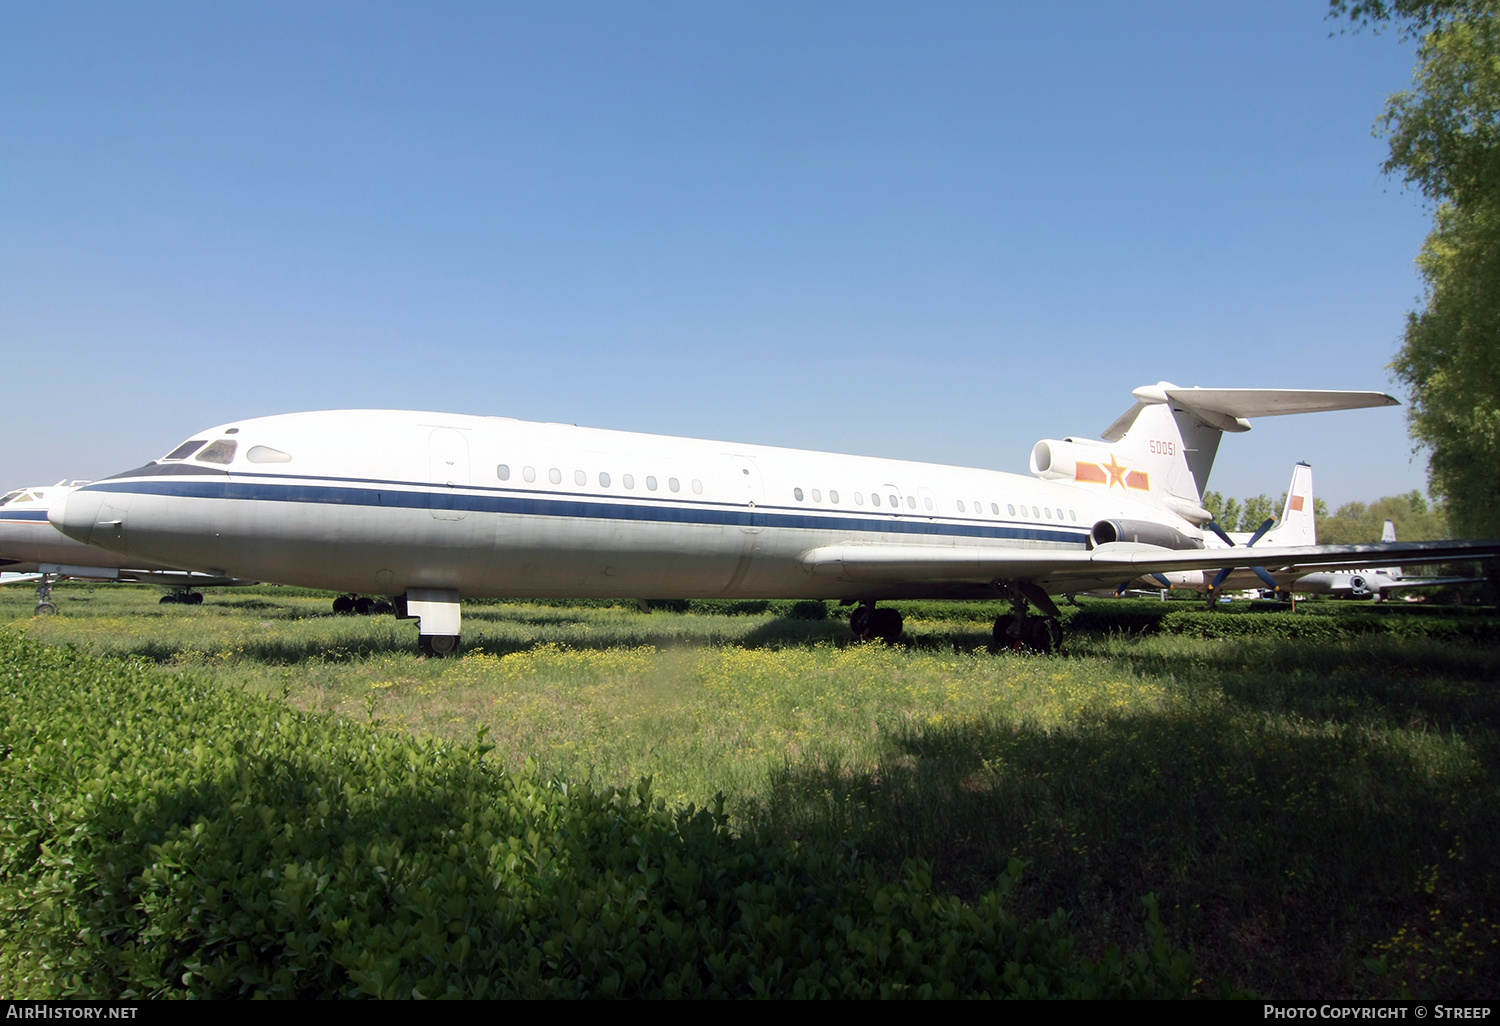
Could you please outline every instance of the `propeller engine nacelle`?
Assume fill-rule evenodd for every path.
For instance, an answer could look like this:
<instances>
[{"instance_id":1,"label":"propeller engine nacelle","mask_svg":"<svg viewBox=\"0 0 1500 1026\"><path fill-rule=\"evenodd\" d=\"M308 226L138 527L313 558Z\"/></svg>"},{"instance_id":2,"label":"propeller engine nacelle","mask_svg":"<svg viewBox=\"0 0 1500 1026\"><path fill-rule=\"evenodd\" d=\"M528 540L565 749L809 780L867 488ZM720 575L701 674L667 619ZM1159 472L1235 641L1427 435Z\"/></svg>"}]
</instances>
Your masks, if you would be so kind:
<instances>
[{"instance_id":1,"label":"propeller engine nacelle","mask_svg":"<svg viewBox=\"0 0 1500 1026\"><path fill-rule=\"evenodd\" d=\"M1102 454L1107 454L1108 446L1078 441L1070 438L1065 440L1045 439L1034 444L1030 459L1030 471L1044 480L1076 480L1077 463L1081 460L1095 465L1102 461Z\"/></svg>"}]
</instances>

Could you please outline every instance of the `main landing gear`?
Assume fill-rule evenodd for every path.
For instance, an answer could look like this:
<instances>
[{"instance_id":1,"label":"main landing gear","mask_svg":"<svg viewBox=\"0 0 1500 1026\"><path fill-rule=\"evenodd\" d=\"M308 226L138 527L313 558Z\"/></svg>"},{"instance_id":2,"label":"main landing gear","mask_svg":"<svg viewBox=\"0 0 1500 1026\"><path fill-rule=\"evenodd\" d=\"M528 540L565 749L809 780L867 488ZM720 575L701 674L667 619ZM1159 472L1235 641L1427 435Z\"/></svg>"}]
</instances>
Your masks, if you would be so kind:
<instances>
[{"instance_id":1,"label":"main landing gear","mask_svg":"<svg viewBox=\"0 0 1500 1026\"><path fill-rule=\"evenodd\" d=\"M993 640L996 648L1045 654L1062 651L1063 634L1059 611L1046 592L1033 585L1006 585L1002 589L1013 604L1014 613L997 617L993 629ZM1033 614L1029 608L1033 602L1042 610L1042 615Z\"/></svg>"},{"instance_id":2,"label":"main landing gear","mask_svg":"<svg viewBox=\"0 0 1500 1026\"><path fill-rule=\"evenodd\" d=\"M903 628L903 618L897 610L890 608L876 608L873 602L864 602L852 612L850 618L851 631L861 640L869 640L879 638L889 643L896 641L901 635Z\"/></svg>"},{"instance_id":3,"label":"main landing gear","mask_svg":"<svg viewBox=\"0 0 1500 1026\"><path fill-rule=\"evenodd\" d=\"M381 598L377 599L356 595L351 593L336 598L333 603L333 613L340 615L376 615L394 613L395 605L387 599Z\"/></svg>"},{"instance_id":4,"label":"main landing gear","mask_svg":"<svg viewBox=\"0 0 1500 1026\"><path fill-rule=\"evenodd\" d=\"M159 599L159 604L165 605L170 604L201 605L203 601L203 594L186 589L178 589L168 592Z\"/></svg>"}]
</instances>

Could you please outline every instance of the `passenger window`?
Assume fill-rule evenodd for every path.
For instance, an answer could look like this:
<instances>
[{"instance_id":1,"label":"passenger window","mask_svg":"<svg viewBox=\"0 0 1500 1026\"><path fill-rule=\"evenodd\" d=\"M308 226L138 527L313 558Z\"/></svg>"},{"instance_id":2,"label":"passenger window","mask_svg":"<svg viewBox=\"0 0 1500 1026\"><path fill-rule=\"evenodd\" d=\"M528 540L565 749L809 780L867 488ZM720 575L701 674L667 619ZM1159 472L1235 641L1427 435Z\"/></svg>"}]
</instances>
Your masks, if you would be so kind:
<instances>
[{"instance_id":1,"label":"passenger window","mask_svg":"<svg viewBox=\"0 0 1500 1026\"><path fill-rule=\"evenodd\" d=\"M497 468L497 474L500 481L507 481L510 477L510 469L508 465L501 464ZM247 454L248 459L249 454Z\"/></svg>"},{"instance_id":2,"label":"passenger window","mask_svg":"<svg viewBox=\"0 0 1500 1026\"><path fill-rule=\"evenodd\" d=\"M164 460L180 460L186 458L205 444L205 440L192 440L184 443L167 455L162 458Z\"/></svg>"},{"instance_id":3,"label":"passenger window","mask_svg":"<svg viewBox=\"0 0 1500 1026\"><path fill-rule=\"evenodd\" d=\"M992 502L990 505L991 511L993 515L998 516L999 514L999 508L998 503Z\"/></svg>"},{"instance_id":4,"label":"passenger window","mask_svg":"<svg viewBox=\"0 0 1500 1026\"><path fill-rule=\"evenodd\" d=\"M694 494L701 494L703 489L701 481L697 479L693 479L691 483Z\"/></svg>"},{"instance_id":5,"label":"passenger window","mask_svg":"<svg viewBox=\"0 0 1500 1026\"><path fill-rule=\"evenodd\" d=\"M1023 504L1020 508L1019 515L1024 519L1027 515L1027 509Z\"/></svg>"},{"instance_id":6,"label":"passenger window","mask_svg":"<svg viewBox=\"0 0 1500 1026\"><path fill-rule=\"evenodd\" d=\"M1008 514L1011 516L1016 516L1016 509L1013 503L1007 505Z\"/></svg>"},{"instance_id":7,"label":"passenger window","mask_svg":"<svg viewBox=\"0 0 1500 1026\"><path fill-rule=\"evenodd\" d=\"M633 490L634 486L634 479L632 474L624 474L622 477L622 484L625 489L629 490Z\"/></svg>"},{"instance_id":8,"label":"passenger window","mask_svg":"<svg viewBox=\"0 0 1500 1026\"><path fill-rule=\"evenodd\" d=\"M802 489L800 488L794 488L794 497L798 502L803 501L803 497L804 498Z\"/></svg>"},{"instance_id":9,"label":"passenger window","mask_svg":"<svg viewBox=\"0 0 1500 1026\"><path fill-rule=\"evenodd\" d=\"M811 492L812 501L816 503L821 503L822 499L820 489L812 489Z\"/></svg>"},{"instance_id":10,"label":"passenger window","mask_svg":"<svg viewBox=\"0 0 1500 1026\"><path fill-rule=\"evenodd\" d=\"M587 477L586 472L579 470L575 470L574 479L576 484L581 486L586 485Z\"/></svg>"},{"instance_id":11,"label":"passenger window","mask_svg":"<svg viewBox=\"0 0 1500 1026\"><path fill-rule=\"evenodd\" d=\"M834 504L838 504L840 500L837 490L829 490L829 496L830 502Z\"/></svg>"},{"instance_id":12,"label":"passenger window","mask_svg":"<svg viewBox=\"0 0 1500 1026\"><path fill-rule=\"evenodd\" d=\"M599 482L600 486L606 488L610 486L611 478L607 472L600 472L599 477Z\"/></svg>"},{"instance_id":13,"label":"passenger window","mask_svg":"<svg viewBox=\"0 0 1500 1026\"><path fill-rule=\"evenodd\" d=\"M657 479L653 476L646 476L646 486L648 490L655 491L657 488Z\"/></svg>"},{"instance_id":14,"label":"passenger window","mask_svg":"<svg viewBox=\"0 0 1500 1026\"><path fill-rule=\"evenodd\" d=\"M1033 506L1031 510L1033 518L1040 518L1040 514L1037 507Z\"/></svg>"},{"instance_id":15,"label":"passenger window","mask_svg":"<svg viewBox=\"0 0 1500 1026\"><path fill-rule=\"evenodd\" d=\"M982 514L983 510L983 504L981 500L974 500L973 505L974 512L977 514Z\"/></svg>"},{"instance_id":16,"label":"passenger window","mask_svg":"<svg viewBox=\"0 0 1500 1026\"><path fill-rule=\"evenodd\" d=\"M915 509L917 504L915 496L910 496L910 494L907 498L907 504L910 509Z\"/></svg>"},{"instance_id":17,"label":"passenger window","mask_svg":"<svg viewBox=\"0 0 1500 1026\"><path fill-rule=\"evenodd\" d=\"M529 465L523 468L523 480L530 483L535 481L536 475L535 469Z\"/></svg>"},{"instance_id":18,"label":"passenger window","mask_svg":"<svg viewBox=\"0 0 1500 1026\"><path fill-rule=\"evenodd\" d=\"M196 457L197 461L207 462L219 464L228 464L233 460L237 445L235 441L222 439L212 443L200 452Z\"/></svg>"},{"instance_id":19,"label":"passenger window","mask_svg":"<svg viewBox=\"0 0 1500 1026\"><path fill-rule=\"evenodd\" d=\"M552 484L556 485L561 483L562 478L561 471L557 468L553 468L549 470L549 479Z\"/></svg>"},{"instance_id":20,"label":"passenger window","mask_svg":"<svg viewBox=\"0 0 1500 1026\"><path fill-rule=\"evenodd\" d=\"M679 481L674 477L669 479L668 483L670 491L675 493L679 491Z\"/></svg>"},{"instance_id":21,"label":"passenger window","mask_svg":"<svg viewBox=\"0 0 1500 1026\"><path fill-rule=\"evenodd\" d=\"M865 503L862 494L863 493L855 492L854 495L854 500L857 505L861 506Z\"/></svg>"},{"instance_id":22,"label":"passenger window","mask_svg":"<svg viewBox=\"0 0 1500 1026\"><path fill-rule=\"evenodd\" d=\"M962 499L956 501L957 510L962 513L962 512L966 512L965 503Z\"/></svg>"},{"instance_id":23,"label":"passenger window","mask_svg":"<svg viewBox=\"0 0 1500 1026\"><path fill-rule=\"evenodd\" d=\"M1056 512L1058 521L1064 520L1064 511L1059 508Z\"/></svg>"},{"instance_id":24,"label":"passenger window","mask_svg":"<svg viewBox=\"0 0 1500 1026\"><path fill-rule=\"evenodd\" d=\"M930 511L933 510L933 500L930 498L924 498L925 508Z\"/></svg>"},{"instance_id":25,"label":"passenger window","mask_svg":"<svg viewBox=\"0 0 1500 1026\"><path fill-rule=\"evenodd\" d=\"M1069 510L1069 519L1076 522L1076 512L1072 510Z\"/></svg>"},{"instance_id":26,"label":"passenger window","mask_svg":"<svg viewBox=\"0 0 1500 1026\"><path fill-rule=\"evenodd\" d=\"M880 506L881 504L880 496L876 493L872 493L870 499L872 506Z\"/></svg>"},{"instance_id":27,"label":"passenger window","mask_svg":"<svg viewBox=\"0 0 1500 1026\"><path fill-rule=\"evenodd\" d=\"M1052 519L1052 512L1051 508L1045 508L1044 512L1047 519Z\"/></svg>"},{"instance_id":28,"label":"passenger window","mask_svg":"<svg viewBox=\"0 0 1500 1026\"><path fill-rule=\"evenodd\" d=\"M289 454L267 446L257 445L247 450L246 457L249 462L260 464L281 463L290 462L292 458Z\"/></svg>"}]
</instances>

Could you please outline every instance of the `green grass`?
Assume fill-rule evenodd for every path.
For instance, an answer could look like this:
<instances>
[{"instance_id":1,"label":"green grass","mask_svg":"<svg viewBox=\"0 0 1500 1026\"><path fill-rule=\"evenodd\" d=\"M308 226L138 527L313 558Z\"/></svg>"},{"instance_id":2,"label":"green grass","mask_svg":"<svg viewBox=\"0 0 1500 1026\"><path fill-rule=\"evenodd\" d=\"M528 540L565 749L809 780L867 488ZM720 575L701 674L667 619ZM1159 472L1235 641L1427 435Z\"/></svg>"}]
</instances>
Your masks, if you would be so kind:
<instances>
[{"instance_id":1,"label":"green grass","mask_svg":"<svg viewBox=\"0 0 1500 1026\"><path fill-rule=\"evenodd\" d=\"M658 795L702 806L723 791L731 822L791 839L846 846L894 877L909 856L929 860L939 886L971 898L990 890L1013 856L1029 864L1006 904L1030 916L1065 909L1086 949L1139 943L1141 896L1157 892L1171 941L1191 950L1207 989L1245 988L1270 996L1500 996L1500 699L1500 648L1472 639L1424 635L1410 624L1486 620L1493 612L1307 602L1296 621L1379 619L1381 631L1296 640L1252 635L1218 639L1168 634L1074 633L1063 659L988 652L989 618L1004 606L909 603L903 644L851 644L846 624L757 614L641 613L632 606L490 603L466 605L463 659L419 660L410 622L326 615L328 598L274 587L214 593L202 607L158 606L147 588L58 588L59 617L30 619L30 592L0 593L0 616L36 639L105 655L143 657L192 679L421 737L465 741L483 725L503 762L598 786L624 786L651 775ZM1096 622L1148 614L1160 603L1085 603ZM1266 624L1285 614L1236 610L1228 618Z\"/></svg>"}]
</instances>

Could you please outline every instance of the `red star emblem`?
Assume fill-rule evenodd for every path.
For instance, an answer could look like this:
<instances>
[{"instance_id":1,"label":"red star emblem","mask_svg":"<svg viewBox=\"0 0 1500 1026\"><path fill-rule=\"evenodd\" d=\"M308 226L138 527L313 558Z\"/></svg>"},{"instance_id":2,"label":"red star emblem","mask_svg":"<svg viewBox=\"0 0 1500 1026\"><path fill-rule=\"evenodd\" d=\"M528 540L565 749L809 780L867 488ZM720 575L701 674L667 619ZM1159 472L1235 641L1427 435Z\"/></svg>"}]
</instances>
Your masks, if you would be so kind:
<instances>
[{"instance_id":1,"label":"red star emblem","mask_svg":"<svg viewBox=\"0 0 1500 1026\"><path fill-rule=\"evenodd\" d=\"M1126 488L1125 480L1125 476L1127 468L1125 466L1118 464L1114 454L1111 454L1111 463L1104 465L1104 469L1108 471L1109 475L1109 481L1107 487L1111 487L1118 482L1123 489Z\"/></svg>"}]
</instances>

